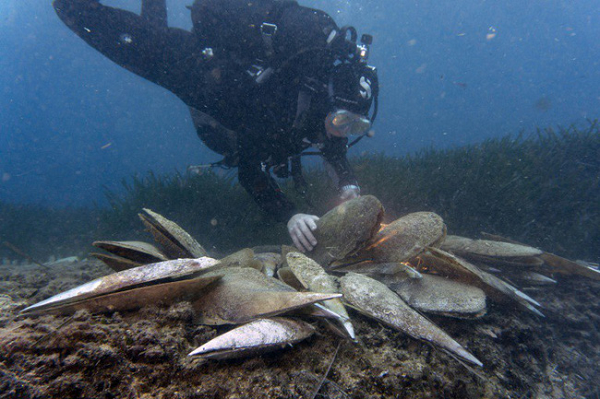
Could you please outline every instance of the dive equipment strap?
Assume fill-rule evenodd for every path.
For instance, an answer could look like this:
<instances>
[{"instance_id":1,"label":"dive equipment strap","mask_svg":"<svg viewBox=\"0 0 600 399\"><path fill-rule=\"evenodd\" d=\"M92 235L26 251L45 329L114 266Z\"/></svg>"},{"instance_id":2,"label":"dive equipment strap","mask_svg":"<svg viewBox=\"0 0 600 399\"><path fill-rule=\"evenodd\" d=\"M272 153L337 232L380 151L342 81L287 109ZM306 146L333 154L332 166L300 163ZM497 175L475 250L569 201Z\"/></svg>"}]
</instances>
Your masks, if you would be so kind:
<instances>
[{"instance_id":1,"label":"dive equipment strap","mask_svg":"<svg viewBox=\"0 0 600 399\"><path fill-rule=\"evenodd\" d=\"M248 68L247 72L255 81L258 85L265 83L272 75L276 71L270 64L276 64L276 57L274 43L279 28L278 25L282 15L285 10L293 6L299 6L295 1L275 1L272 8L268 13L270 15L259 25L260 34L262 38L264 57L258 58L253 61L252 65Z\"/></svg>"},{"instance_id":2,"label":"dive equipment strap","mask_svg":"<svg viewBox=\"0 0 600 399\"><path fill-rule=\"evenodd\" d=\"M277 25L273 23L263 22L260 27L261 35L262 36L265 49L265 55L269 58L274 54L273 41L273 36L277 33L278 27Z\"/></svg>"}]
</instances>

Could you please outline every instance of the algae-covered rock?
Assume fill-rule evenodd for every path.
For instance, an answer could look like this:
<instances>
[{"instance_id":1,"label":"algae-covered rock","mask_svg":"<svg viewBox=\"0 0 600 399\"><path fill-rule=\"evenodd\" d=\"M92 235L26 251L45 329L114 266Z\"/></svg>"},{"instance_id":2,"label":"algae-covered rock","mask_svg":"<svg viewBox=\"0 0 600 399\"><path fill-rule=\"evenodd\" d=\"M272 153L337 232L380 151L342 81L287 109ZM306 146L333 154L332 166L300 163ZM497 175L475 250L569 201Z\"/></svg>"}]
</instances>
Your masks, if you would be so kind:
<instances>
[{"instance_id":1,"label":"algae-covered rock","mask_svg":"<svg viewBox=\"0 0 600 399\"><path fill-rule=\"evenodd\" d=\"M307 255L325 268L333 261L345 258L360 249L378 230L383 217L384 209L378 199L371 195L367 195L343 203L330 211L317 221L317 228L315 235L318 245Z\"/></svg>"}]
</instances>

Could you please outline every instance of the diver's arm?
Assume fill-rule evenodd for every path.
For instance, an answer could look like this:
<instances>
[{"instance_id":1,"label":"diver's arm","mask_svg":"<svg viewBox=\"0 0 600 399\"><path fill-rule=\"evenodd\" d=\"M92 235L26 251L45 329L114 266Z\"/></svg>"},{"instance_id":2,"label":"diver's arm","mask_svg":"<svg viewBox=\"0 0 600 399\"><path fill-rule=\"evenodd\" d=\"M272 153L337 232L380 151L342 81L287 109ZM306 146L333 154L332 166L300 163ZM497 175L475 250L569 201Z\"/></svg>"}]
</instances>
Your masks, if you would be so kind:
<instances>
[{"instance_id":1,"label":"diver's arm","mask_svg":"<svg viewBox=\"0 0 600 399\"><path fill-rule=\"evenodd\" d=\"M251 196L263 211L273 216L280 222L287 222L296 212L294 204L288 200L272 177L267 172L262 170L260 162L247 159L241 154L238 170L238 179L240 183Z\"/></svg>"},{"instance_id":2,"label":"diver's arm","mask_svg":"<svg viewBox=\"0 0 600 399\"><path fill-rule=\"evenodd\" d=\"M253 198L262 210L271 215L281 222L287 222L288 231L293 242L299 250L303 252L312 250L317 242L312 232L317 229L316 222L319 218L314 215L302 214L297 212L294 205L289 201L281 191L274 180L268 173L263 171L259 162L250 162L242 156L238 168L238 179L240 183Z\"/></svg>"},{"instance_id":3,"label":"diver's arm","mask_svg":"<svg viewBox=\"0 0 600 399\"><path fill-rule=\"evenodd\" d=\"M166 0L142 0L141 17L154 26L166 28L168 27Z\"/></svg>"},{"instance_id":4,"label":"diver's arm","mask_svg":"<svg viewBox=\"0 0 600 399\"><path fill-rule=\"evenodd\" d=\"M332 168L337 178L338 187L341 192L341 198L345 200L357 197L360 193L359 185L352 168L347 158L347 139L329 139L325 141L322 151L324 159Z\"/></svg>"},{"instance_id":5,"label":"diver's arm","mask_svg":"<svg viewBox=\"0 0 600 399\"><path fill-rule=\"evenodd\" d=\"M191 32L166 26L166 16L150 16L151 12L160 12L164 4L157 0L153 0L145 4L144 17L128 11L102 5L96 0L54 0L53 5L59 18L75 33L95 49L119 65L138 75L166 88L185 100L191 85L197 87L197 80L202 78L198 67L202 60L201 55L197 54L195 37Z\"/></svg>"}]
</instances>

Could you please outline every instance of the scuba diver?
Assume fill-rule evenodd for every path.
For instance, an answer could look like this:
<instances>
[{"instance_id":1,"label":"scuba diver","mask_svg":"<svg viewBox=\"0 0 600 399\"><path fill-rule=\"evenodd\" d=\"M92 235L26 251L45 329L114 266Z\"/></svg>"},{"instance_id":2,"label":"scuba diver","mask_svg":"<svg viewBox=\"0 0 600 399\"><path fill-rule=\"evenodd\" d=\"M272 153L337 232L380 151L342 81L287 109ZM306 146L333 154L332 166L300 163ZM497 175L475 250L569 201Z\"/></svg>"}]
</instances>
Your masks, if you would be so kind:
<instances>
[{"instance_id":1,"label":"scuba diver","mask_svg":"<svg viewBox=\"0 0 600 399\"><path fill-rule=\"evenodd\" d=\"M301 6L293 0L196 0L190 8L193 28L189 31L168 26L166 0L142 0L141 14L103 5L97 0L54 0L53 5L60 19L75 33L95 49L122 67L174 93L188 106L198 135L207 147L225 157L211 166L238 169L238 181L254 199L261 209L287 225L292 242L300 251L310 251L317 244L313 233L318 216L300 213L281 191L274 178L293 178L296 187L302 189L306 184L302 178L301 155L320 154L337 184L342 202L357 197L361 191L346 156L348 148L369 133L377 112L378 81L375 68L367 64L372 37L365 34L357 44L357 31L351 26L339 28L331 17L322 11Z\"/></svg>"}]
</instances>

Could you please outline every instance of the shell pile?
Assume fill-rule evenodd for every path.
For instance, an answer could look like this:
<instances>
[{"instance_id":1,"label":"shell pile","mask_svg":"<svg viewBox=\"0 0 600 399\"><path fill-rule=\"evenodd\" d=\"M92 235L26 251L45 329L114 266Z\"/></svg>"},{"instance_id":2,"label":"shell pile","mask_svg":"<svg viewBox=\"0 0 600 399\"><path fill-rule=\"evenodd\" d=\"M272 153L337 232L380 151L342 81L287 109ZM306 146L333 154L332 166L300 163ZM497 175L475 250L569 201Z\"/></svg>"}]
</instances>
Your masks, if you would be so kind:
<instances>
[{"instance_id":1,"label":"shell pile","mask_svg":"<svg viewBox=\"0 0 600 399\"><path fill-rule=\"evenodd\" d=\"M22 311L27 315L53 313L68 314L84 308L92 312L132 311L150 303L167 306L182 301L191 302L197 323L209 325L234 325L232 329L195 349L188 355L214 359L233 358L258 354L285 347L310 337L315 331L314 320L321 319L336 333L350 340L356 340L350 308L419 340L426 341L469 364L483 366L482 362L422 314L431 314L461 318L477 318L486 315L487 300L514 304L543 318L542 305L516 287L513 281L523 284L555 284L555 274L573 274L599 281L600 275L597 266L568 260L532 247L489 234L479 240L446 235L446 227L441 217L431 212L412 213L383 226L384 208L374 196L364 196L338 205L317 222L316 236L318 243L311 253L303 254L293 247L273 246L242 250L221 259L211 258L202 246L174 222L148 209L139 216L161 249L144 242L96 241L94 245L110 253L94 254L116 272L32 305Z\"/></svg>"}]
</instances>

